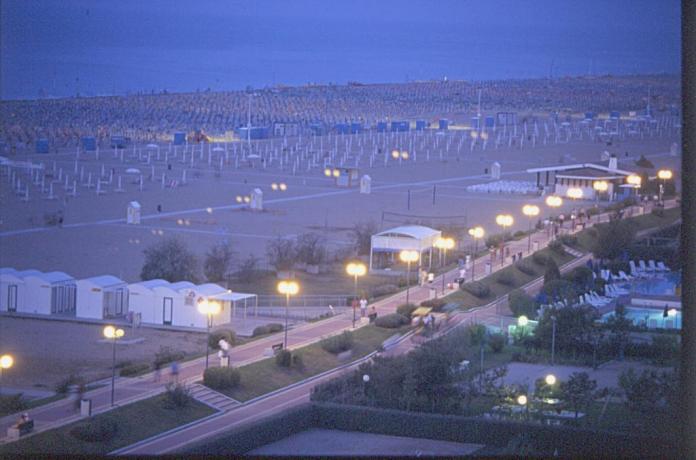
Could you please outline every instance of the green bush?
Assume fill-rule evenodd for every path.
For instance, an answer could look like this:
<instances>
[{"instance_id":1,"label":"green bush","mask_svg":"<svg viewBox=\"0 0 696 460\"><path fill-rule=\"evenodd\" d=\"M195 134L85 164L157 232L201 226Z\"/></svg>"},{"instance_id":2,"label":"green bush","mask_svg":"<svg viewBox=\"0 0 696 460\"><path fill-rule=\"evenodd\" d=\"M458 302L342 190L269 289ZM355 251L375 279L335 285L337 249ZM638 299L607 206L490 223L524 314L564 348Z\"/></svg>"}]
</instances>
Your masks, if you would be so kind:
<instances>
[{"instance_id":1,"label":"green bush","mask_svg":"<svg viewBox=\"0 0 696 460\"><path fill-rule=\"evenodd\" d=\"M234 345L236 341L236 335L234 331L229 329L218 329L214 331L211 331L209 339L209 345L211 349L215 350L219 350L219 341L222 339L226 340L230 345Z\"/></svg>"},{"instance_id":2,"label":"green bush","mask_svg":"<svg viewBox=\"0 0 696 460\"><path fill-rule=\"evenodd\" d=\"M555 253L559 255L563 255L565 254L565 250L563 247L563 243L559 240L554 240L548 244L548 248Z\"/></svg>"},{"instance_id":3,"label":"green bush","mask_svg":"<svg viewBox=\"0 0 696 460\"><path fill-rule=\"evenodd\" d=\"M215 368L209 368L204 371L203 380L205 386L214 389L222 390L234 388L238 386L241 379L241 375L238 369L231 367L217 367Z\"/></svg>"},{"instance_id":4,"label":"green bush","mask_svg":"<svg viewBox=\"0 0 696 460\"><path fill-rule=\"evenodd\" d=\"M372 297L378 297L391 294L398 292L399 288L397 285L391 284L385 284L374 287L370 293Z\"/></svg>"},{"instance_id":5,"label":"green bush","mask_svg":"<svg viewBox=\"0 0 696 460\"><path fill-rule=\"evenodd\" d=\"M462 290L471 294L478 298L484 298L490 295L490 288L485 284L479 281L476 281L467 283L461 285Z\"/></svg>"},{"instance_id":6,"label":"green bush","mask_svg":"<svg viewBox=\"0 0 696 460\"><path fill-rule=\"evenodd\" d=\"M532 259L536 264L544 266L546 265L548 259L546 255L543 253L539 251L533 253L532 258Z\"/></svg>"},{"instance_id":7,"label":"green bush","mask_svg":"<svg viewBox=\"0 0 696 460\"><path fill-rule=\"evenodd\" d=\"M515 286L515 278L513 274L510 270L504 270L499 272L495 278L496 282L497 282L506 286Z\"/></svg>"},{"instance_id":8,"label":"green bush","mask_svg":"<svg viewBox=\"0 0 696 460\"><path fill-rule=\"evenodd\" d=\"M134 364L130 364L125 366L120 369L119 375L125 377L130 377L141 373L150 369L150 365L146 363L136 363Z\"/></svg>"},{"instance_id":9,"label":"green bush","mask_svg":"<svg viewBox=\"0 0 696 460\"><path fill-rule=\"evenodd\" d=\"M576 245L577 243L577 236L573 235L562 235L559 237L559 241L563 244L570 246Z\"/></svg>"},{"instance_id":10,"label":"green bush","mask_svg":"<svg viewBox=\"0 0 696 460\"><path fill-rule=\"evenodd\" d=\"M281 349L275 356L275 361L277 366L289 368L292 363L292 353L285 349Z\"/></svg>"},{"instance_id":11,"label":"green bush","mask_svg":"<svg viewBox=\"0 0 696 460\"><path fill-rule=\"evenodd\" d=\"M284 326L282 324L278 323L270 323L267 325L269 333L274 333L279 332L284 330Z\"/></svg>"},{"instance_id":12,"label":"green bush","mask_svg":"<svg viewBox=\"0 0 696 460\"><path fill-rule=\"evenodd\" d=\"M155 365L159 365L160 367L169 363L182 360L185 356L185 353L177 350L173 350L171 347L165 346L161 346L159 350L155 355Z\"/></svg>"},{"instance_id":13,"label":"green bush","mask_svg":"<svg viewBox=\"0 0 696 460\"><path fill-rule=\"evenodd\" d=\"M22 393L11 395L0 395L0 416L6 414L12 414L21 411L25 410L28 406L26 402L23 397Z\"/></svg>"},{"instance_id":14,"label":"green bush","mask_svg":"<svg viewBox=\"0 0 696 460\"><path fill-rule=\"evenodd\" d=\"M267 334L269 333L269 328L265 325L261 325L263 326L258 326L253 330L252 335L254 337Z\"/></svg>"},{"instance_id":15,"label":"green bush","mask_svg":"<svg viewBox=\"0 0 696 460\"><path fill-rule=\"evenodd\" d=\"M513 235L513 236L515 239L519 239L527 235L527 232L525 231L519 230L521 231L516 231Z\"/></svg>"},{"instance_id":16,"label":"green bush","mask_svg":"<svg viewBox=\"0 0 696 460\"><path fill-rule=\"evenodd\" d=\"M514 267L518 269L521 272L528 275L534 276L536 275L536 271L532 263L527 259L522 259L524 260L519 261L514 264Z\"/></svg>"},{"instance_id":17,"label":"green bush","mask_svg":"<svg viewBox=\"0 0 696 460\"><path fill-rule=\"evenodd\" d=\"M409 319L405 316L398 313L395 313L377 317L375 321L375 326L382 328L393 329L398 328L405 324L409 324Z\"/></svg>"},{"instance_id":18,"label":"green bush","mask_svg":"<svg viewBox=\"0 0 696 460\"><path fill-rule=\"evenodd\" d=\"M84 384L84 379L74 374L70 374L69 376L58 383L55 388L55 391L60 394L66 394L68 391L70 386L75 385L80 385Z\"/></svg>"},{"instance_id":19,"label":"green bush","mask_svg":"<svg viewBox=\"0 0 696 460\"><path fill-rule=\"evenodd\" d=\"M500 353L504 348L506 341L505 335L498 333L495 334L491 334L488 339L488 343L493 353Z\"/></svg>"},{"instance_id":20,"label":"green bush","mask_svg":"<svg viewBox=\"0 0 696 460\"><path fill-rule=\"evenodd\" d=\"M320 346L326 351L333 354L337 354L348 350L352 348L353 344L353 334L348 331L344 331L343 333L326 338L320 341Z\"/></svg>"},{"instance_id":21,"label":"green bush","mask_svg":"<svg viewBox=\"0 0 696 460\"><path fill-rule=\"evenodd\" d=\"M423 307L432 308L433 311L438 312L448 303L442 298L435 298L437 299L432 299L421 302L421 306Z\"/></svg>"},{"instance_id":22,"label":"green bush","mask_svg":"<svg viewBox=\"0 0 696 460\"><path fill-rule=\"evenodd\" d=\"M403 304L398 306L396 310L397 313L407 317L408 318L410 318L413 311L418 308L415 304L407 303L409 304Z\"/></svg>"},{"instance_id":23,"label":"green bush","mask_svg":"<svg viewBox=\"0 0 696 460\"><path fill-rule=\"evenodd\" d=\"M533 320L536 316L536 303L533 298L521 289L517 289L510 292L508 298L508 304L510 309L514 316L518 317L524 315Z\"/></svg>"},{"instance_id":24,"label":"green bush","mask_svg":"<svg viewBox=\"0 0 696 460\"><path fill-rule=\"evenodd\" d=\"M163 402L166 408L176 409L188 406L192 400L191 392L189 387L182 383L169 382L165 387L164 401Z\"/></svg>"},{"instance_id":25,"label":"green bush","mask_svg":"<svg viewBox=\"0 0 696 460\"><path fill-rule=\"evenodd\" d=\"M114 437L118 430L118 425L111 417L105 416L101 416L92 418L73 427L70 432L73 437L86 442L107 442Z\"/></svg>"}]
</instances>

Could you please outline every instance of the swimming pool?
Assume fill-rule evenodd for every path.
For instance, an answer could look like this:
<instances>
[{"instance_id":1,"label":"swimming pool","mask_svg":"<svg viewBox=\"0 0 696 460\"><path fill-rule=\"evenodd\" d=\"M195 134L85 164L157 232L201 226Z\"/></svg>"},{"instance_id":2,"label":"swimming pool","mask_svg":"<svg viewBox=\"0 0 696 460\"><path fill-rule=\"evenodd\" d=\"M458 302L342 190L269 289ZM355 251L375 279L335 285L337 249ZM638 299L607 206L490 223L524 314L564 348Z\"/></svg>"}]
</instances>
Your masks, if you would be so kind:
<instances>
[{"instance_id":1,"label":"swimming pool","mask_svg":"<svg viewBox=\"0 0 696 460\"><path fill-rule=\"evenodd\" d=\"M667 295L675 295L676 291L676 287L681 281L681 272L668 272L670 273L655 274L653 277L645 279L639 279L624 283L620 285L623 288L628 290L634 294Z\"/></svg>"},{"instance_id":2,"label":"swimming pool","mask_svg":"<svg viewBox=\"0 0 696 460\"><path fill-rule=\"evenodd\" d=\"M670 329L674 328L681 329L681 311L677 309L676 315L663 318L664 310L660 309L652 309L633 307L628 306L625 310L627 319L631 320L635 326L646 325L650 329ZM602 315L601 322L606 323L608 319L614 315L614 311Z\"/></svg>"}]
</instances>

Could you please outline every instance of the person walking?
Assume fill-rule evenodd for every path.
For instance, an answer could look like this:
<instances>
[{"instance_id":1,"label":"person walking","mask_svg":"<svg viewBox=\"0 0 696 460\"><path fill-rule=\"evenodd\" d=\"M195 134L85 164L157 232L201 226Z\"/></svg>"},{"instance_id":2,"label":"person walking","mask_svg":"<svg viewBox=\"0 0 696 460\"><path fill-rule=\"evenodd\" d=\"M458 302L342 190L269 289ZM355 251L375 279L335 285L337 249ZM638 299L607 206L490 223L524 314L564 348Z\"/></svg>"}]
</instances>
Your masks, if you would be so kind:
<instances>
[{"instance_id":1,"label":"person walking","mask_svg":"<svg viewBox=\"0 0 696 460\"><path fill-rule=\"evenodd\" d=\"M367 317L366 316L367 312L367 301L365 298L361 298L360 302L360 306L361 318Z\"/></svg>"},{"instance_id":2,"label":"person walking","mask_svg":"<svg viewBox=\"0 0 696 460\"><path fill-rule=\"evenodd\" d=\"M154 364L154 382L156 383L160 381L161 375L161 364L159 361L155 361Z\"/></svg>"},{"instance_id":3,"label":"person walking","mask_svg":"<svg viewBox=\"0 0 696 460\"><path fill-rule=\"evenodd\" d=\"M171 372L170 370L172 380L174 383L178 383L179 373L179 366L177 361L173 361L171 364Z\"/></svg>"}]
</instances>

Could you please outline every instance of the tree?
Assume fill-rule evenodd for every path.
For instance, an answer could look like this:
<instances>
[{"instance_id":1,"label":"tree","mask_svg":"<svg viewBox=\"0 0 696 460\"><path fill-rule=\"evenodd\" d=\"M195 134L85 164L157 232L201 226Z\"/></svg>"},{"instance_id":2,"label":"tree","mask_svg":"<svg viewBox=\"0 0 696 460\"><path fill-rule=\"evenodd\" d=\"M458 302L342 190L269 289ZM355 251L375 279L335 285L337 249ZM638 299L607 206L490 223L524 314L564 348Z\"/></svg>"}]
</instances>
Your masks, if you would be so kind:
<instances>
[{"instance_id":1,"label":"tree","mask_svg":"<svg viewBox=\"0 0 696 460\"><path fill-rule=\"evenodd\" d=\"M198 262L196 256L179 240L173 237L170 237L159 242L144 250L145 257L145 261L140 275L141 279L146 280L160 278L170 282L187 281L195 282L198 279L196 275Z\"/></svg>"},{"instance_id":2,"label":"tree","mask_svg":"<svg viewBox=\"0 0 696 460\"><path fill-rule=\"evenodd\" d=\"M597 238L595 239L592 251L595 257L601 259L615 259L621 256L631 245L635 237L635 226L629 222L624 220L614 220L606 224L596 226L597 232Z\"/></svg>"},{"instance_id":3,"label":"tree","mask_svg":"<svg viewBox=\"0 0 696 460\"><path fill-rule=\"evenodd\" d=\"M556 316L556 346L558 351L571 352L575 355L580 351L587 349L591 342L591 337L594 327L594 321L597 314L592 306L573 306L575 307L552 308L546 309L535 330L534 334L538 346L550 351L553 331L553 323L552 316Z\"/></svg>"},{"instance_id":4,"label":"tree","mask_svg":"<svg viewBox=\"0 0 696 460\"><path fill-rule=\"evenodd\" d=\"M523 315L531 319L536 318L537 314L536 304L535 300L522 289L515 289L508 294L508 304L513 315L518 317Z\"/></svg>"},{"instance_id":5,"label":"tree","mask_svg":"<svg viewBox=\"0 0 696 460\"><path fill-rule=\"evenodd\" d=\"M635 372L633 368L630 368L619 376L619 386L623 392L628 404L629 409L638 412L647 413L651 411L655 408L662 397L662 386L658 374L654 371L644 370L640 375Z\"/></svg>"},{"instance_id":6,"label":"tree","mask_svg":"<svg viewBox=\"0 0 696 460\"><path fill-rule=\"evenodd\" d=\"M624 351L632 325L632 321L626 318L624 305L618 304L615 309L614 315L607 320L607 326L612 334L612 338L618 349L619 356L619 360L624 360Z\"/></svg>"},{"instance_id":7,"label":"tree","mask_svg":"<svg viewBox=\"0 0 696 460\"><path fill-rule=\"evenodd\" d=\"M594 380L590 380L589 375L585 372L576 372L570 375L568 380L560 384L561 399L574 411L576 421L580 411L587 408L593 402L596 397L597 382Z\"/></svg>"},{"instance_id":8,"label":"tree","mask_svg":"<svg viewBox=\"0 0 696 460\"><path fill-rule=\"evenodd\" d=\"M544 284L554 280L558 280L562 278L558 266L553 258L549 256L546 264L546 268L544 276Z\"/></svg>"},{"instance_id":9,"label":"tree","mask_svg":"<svg viewBox=\"0 0 696 460\"><path fill-rule=\"evenodd\" d=\"M352 230L352 234L354 242L355 249L358 255L366 255L370 253L371 241L371 236L378 232L379 226L373 221L364 222L356 224Z\"/></svg>"},{"instance_id":10,"label":"tree","mask_svg":"<svg viewBox=\"0 0 696 460\"><path fill-rule=\"evenodd\" d=\"M293 268L296 258L296 254L294 242L291 240L280 237L269 242L266 248L266 251L269 262L277 271L285 271L290 270Z\"/></svg>"},{"instance_id":11,"label":"tree","mask_svg":"<svg viewBox=\"0 0 696 460\"><path fill-rule=\"evenodd\" d=\"M258 265L259 259L251 253L248 257L241 262L237 271L236 276L239 281L247 283L252 281L258 270Z\"/></svg>"},{"instance_id":12,"label":"tree","mask_svg":"<svg viewBox=\"0 0 696 460\"><path fill-rule=\"evenodd\" d=\"M305 233L298 236L295 243L296 259L309 265L318 265L326 260L326 251L323 238L319 235L315 233Z\"/></svg>"},{"instance_id":13,"label":"tree","mask_svg":"<svg viewBox=\"0 0 696 460\"><path fill-rule=\"evenodd\" d=\"M220 242L210 248L206 255L203 268L204 274L209 282L217 282L227 280L228 276L234 256L234 252L230 243L227 240Z\"/></svg>"},{"instance_id":14,"label":"tree","mask_svg":"<svg viewBox=\"0 0 696 460\"><path fill-rule=\"evenodd\" d=\"M573 269L562 278L572 282L583 292L588 290L592 287L593 281L593 274L592 270L588 267L584 266L580 266Z\"/></svg>"},{"instance_id":15,"label":"tree","mask_svg":"<svg viewBox=\"0 0 696 460\"><path fill-rule=\"evenodd\" d=\"M570 305L576 302L578 295L574 283L561 279L556 279L545 283L542 288L542 292L546 295L547 298L554 302L559 301L565 302Z\"/></svg>"}]
</instances>

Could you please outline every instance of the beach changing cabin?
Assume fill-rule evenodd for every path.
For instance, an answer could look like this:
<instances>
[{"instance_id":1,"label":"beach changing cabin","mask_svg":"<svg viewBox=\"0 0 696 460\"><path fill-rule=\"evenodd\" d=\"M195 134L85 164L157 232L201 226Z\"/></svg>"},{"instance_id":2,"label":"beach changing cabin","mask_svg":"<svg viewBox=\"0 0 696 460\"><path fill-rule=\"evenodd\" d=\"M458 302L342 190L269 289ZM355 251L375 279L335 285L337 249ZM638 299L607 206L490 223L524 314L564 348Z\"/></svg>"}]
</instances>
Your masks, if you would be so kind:
<instances>
[{"instance_id":1,"label":"beach changing cabin","mask_svg":"<svg viewBox=\"0 0 696 460\"><path fill-rule=\"evenodd\" d=\"M26 296L24 280L14 268L4 267L0 269L0 311L13 312L25 310L25 296Z\"/></svg>"},{"instance_id":2,"label":"beach changing cabin","mask_svg":"<svg viewBox=\"0 0 696 460\"><path fill-rule=\"evenodd\" d=\"M16 274L22 277L25 287L25 301L23 307L23 312L29 313L51 315L67 315L74 316L76 307L76 286L74 278L62 272L57 271L45 273L34 270L27 270ZM17 312L21 311L18 304Z\"/></svg>"},{"instance_id":3,"label":"beach changing cabin","mask_svg":"<svg viewBox=\"0 0 696 460\"><path fill-rule=\"evenodd\" d=\"M76 317L81 318L104 319L124 316L128 310L128 298L127 283L117 277L109 275L103 275L80 280L76 281L77 291Z\"/></svg>"}]
</instances>

